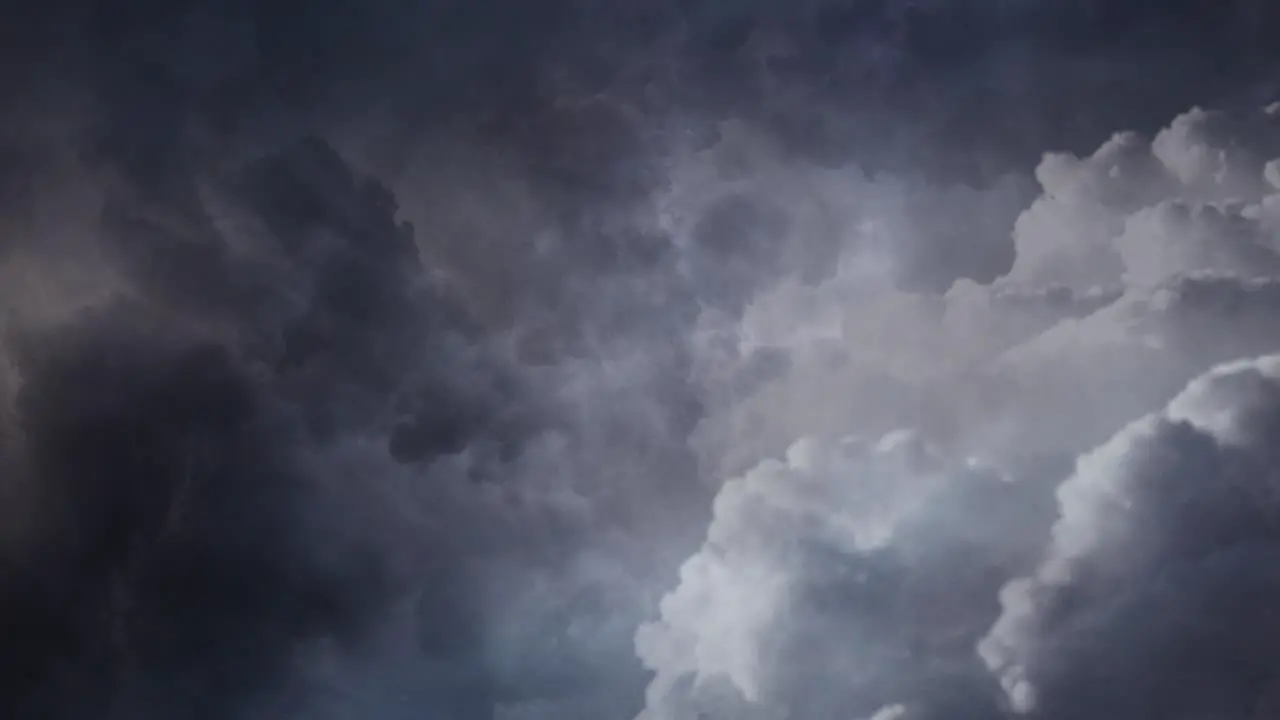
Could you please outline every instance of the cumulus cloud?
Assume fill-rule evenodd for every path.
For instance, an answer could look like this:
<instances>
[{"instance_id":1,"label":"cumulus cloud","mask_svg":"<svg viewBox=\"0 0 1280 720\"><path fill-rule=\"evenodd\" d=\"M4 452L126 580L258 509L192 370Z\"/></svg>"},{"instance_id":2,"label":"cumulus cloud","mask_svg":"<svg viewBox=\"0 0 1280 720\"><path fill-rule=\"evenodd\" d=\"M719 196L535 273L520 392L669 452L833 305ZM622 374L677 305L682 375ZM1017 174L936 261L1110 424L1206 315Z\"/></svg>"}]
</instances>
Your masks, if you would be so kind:
<instances>
[{"instance_id":1,"label":"cumulus cloud","mask_svg":"<svg viewBox=\"0 0 1280 720\"><path fill-rule=\"evenodd\" d=\"M1237 630L1191 619L1228 601L1234 574L1254 592L1266 592L1265 572L1246 570L1255 538L1224 549L1221 562L1207 560L1203 593L1198 569L1169 567L1155 556L1203 530L1209 537L1265 514L1265 492L1272 360L1218 370L1193 384L1162 414L1121 431L1132 419L1156 411L1192 379L1224 361L1273 353L1280 345L1274 321L1277 243L1273 218L1276 188L1267 175L1280 131L1272 108L1240 117L1194 109L1150 139L1120 134L1089 156L1047 155L1036 174L1043 193L1012 226L1016 255L1009 273L987 285L961 279L942 295L880 285L857 273L868 246L846 237L838 271L818 284L782 281L752 298L740 320L718 326L738 357L769 356L772 371L713 408L694 436L705 461L722 472L746 474L720 488L706 542L662 605L661 619L637 634L637 651L656 674L644 717L810 717L835 709L865 717L883 709L910 717L999 716L1006 707L1028 710L1038 695L1044 716L1245 714L1269 687L1264 646L1226 658ZM890 464L878 451L856 461L839 454L841 432L881 433L905 423L932 445L933 471ZM903 608L935 582L946 582L951 612L892 619L858 599L888 594ZM1058 492L1063 518L1050 530L1047 511L1066 460L1118 433L1103 449L1085 457ZM1203 694L1161 690L1167 674L1207 672ZM912 656L911 632L964 638L954 647ZM845 588L837 610L805 603L823 582ZM1200 647L1254 680L1226 679L1195 657ZM1010 470L998 481L965 471L962 458L975 457ZM1005 687L1002 700L990 677L966 664L993 622L981 654ZM1045 543L1050 553L1028 581L1015 579ZM885 574L850 577L849 568L868 564ZM1207 500L1220 479L1229 487L1221 503ZM859 544L858 536L885 527L879 543ZM1158 607L1130 636L1117 631ZM1215 515L1212 528L1197 521L1195 507ZM844 465L804 460L811 449ZM853 488L874 488L861 505Z\"/></svg>"},{"instance_id":2,"label":"cumulus cloud","mask_svg":"<svg viewBox=\"0 0 1280 720\"><path fill-rule=\"evenodd\" d=\"M682 566L680 586L661 602L661 620L638 630L637 652L656 675L648 691L647 719L699 717L821 717L837 712L856 717L889 717L954 710L953 701L982 708L983 697L962 688L976 674L971 645L995 610L993 591L1003 574L1026 563L1039 542L1037 522L1043 522L1047 508L1030 489L990 469L949 460L914 433L893 433L876 442L803 440L790 447L784 461L767 461L721 488L703 549Z\"/></svg>"},{"instance_id":3,"label":"cumulus cloud","mask_svg":"<svg viewBox=\"0 0 1280 720\"><path fill-rule=\"evenodd\" d=\"M1147 141L1135 134L1121 134L1087 158L1048 154L1036 172L1043 192L1012 225L1016 256L1008 273L987 285L961 278L943 295L879 286L873 279L884 262L856 230L846 235L835 275L819 284L783 283L753 299L741 321L720 332L740 356L763 350L784 355L791 368L744 393L698 428L705 455L727 460L729 473L739 472L762 456L733 459L739 453L776 453L797 437L835 429L879 433L900 425L928 427L966 444L972 452L1017 451L1074 452L1102 440L1130 418L1152 410L1196 374L1215 363L1274 349L1270 289L1276 273L1275 188L1265 178L1263 157L1273 151L1280 124L1270 109L1237 121L1220 113L1193 110ZM894 223L895 209L871 205L863 219L909 235L911 226ZM897 190L883 183L874 186L927 212L929 189ZM1222 134L1238 126L1239 140Z\"/></svg>"},{"instance_id":4,"label":"cumulus cloud","mask_svg":"<svg viewBox=\"0 0 1280 720\"><path fill-rule=\"evenodd\" d=\"M1277 400L1280 396L1280 359L1272 356L1224 365L1195 380L1161 412L1134 422L1105 444L1080 458L1074 474L1059 487L1060 518L1054 525L1052 542L1034 573L1007 585L1001 593L1003 614L979 647L982 657L1000 679L1013 709L1049 718L1094 714L1178 717L1263 717L1270 711L1276 678L1269 606L1278 590L1271 569L1275 556L1274 486Z\"/></svg>"},{"instance_id":5,"label":"cumulus cloud","mask_svg":"<svg viewBox=\"0 0 1280 720\"><path fill-rule=\"evenodd\" d=\"M1049 153L1035 171L1044 193L1019 220L1015 231L1016 259L1008 281L1032 285L1059 284L1078 289L1127 283L1141 286L1184 272L1216 270L1265 274L1275 251L1259 233L1258 220L1251 217L1264 197L1274 193L1265 178L1264 164L1277 153L1274 108L1240 117L1197 109L1182 115L1150 140L1131 132L1118 134L1087 158Z\"/></svg>"}]
</instances>

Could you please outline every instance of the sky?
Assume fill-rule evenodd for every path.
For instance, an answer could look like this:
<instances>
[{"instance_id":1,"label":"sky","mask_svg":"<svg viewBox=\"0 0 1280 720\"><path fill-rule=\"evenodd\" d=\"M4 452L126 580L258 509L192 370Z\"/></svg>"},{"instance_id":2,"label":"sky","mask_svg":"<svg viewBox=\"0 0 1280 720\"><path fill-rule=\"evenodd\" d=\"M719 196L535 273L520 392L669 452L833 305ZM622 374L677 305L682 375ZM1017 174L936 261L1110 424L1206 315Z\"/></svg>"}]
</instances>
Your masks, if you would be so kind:
<instances>
[{"instance_id":1,"label":"sky","mask_svg":"<svg viewBox=\"0 0 1280 720\"><path fill-rule=\"evenodd\" d=\"M1262 719L1280 714L1280 650L1274 608L1280 589L1280 125L1280 10L1264 0L747 0L121 1L19 1L0 33L0 718L61 720L828 720Z\"/></svg>"}]
</instances>

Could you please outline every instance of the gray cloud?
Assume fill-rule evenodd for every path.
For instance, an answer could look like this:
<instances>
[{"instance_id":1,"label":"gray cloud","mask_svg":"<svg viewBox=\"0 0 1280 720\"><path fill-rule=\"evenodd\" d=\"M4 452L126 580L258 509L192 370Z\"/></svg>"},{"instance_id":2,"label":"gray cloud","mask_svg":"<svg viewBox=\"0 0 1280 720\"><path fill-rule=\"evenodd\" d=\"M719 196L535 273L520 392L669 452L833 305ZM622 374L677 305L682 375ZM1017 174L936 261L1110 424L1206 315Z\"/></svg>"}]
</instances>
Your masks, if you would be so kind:
<instances>
[{"instance_id":1,"label":"gray cloud","mask_svg":"<svg viewBox=\"0 0 1280 720\"><path fill-rule=\"evenodd\" d=\"M871 717L883 708L906 702L915 713L991 708L980 689L965 688L979 676L971 647L995 612L993 591L1004 574L1024 565L1038 546L1048 505L1037 496L1042 490L978 466L953 465L916 435L896 432L872 444L852 437L836 443L802 439L789 449L785 461L767 461L720 489L705 546L682 567L680 586L663 600L659 622L641 627L636 637L638 653L657 675L648 692L647 720L693 717L819 717L835 713Z\"/></svg>"},{"instance_id":2,"label":"gray cloud","mask_svg":"<svg viewBox=\"0 0 1280 720\"><path fill-rule=\"evenodd\" d=\"M1268 641L1269 603L1277 590L1269 568L1274 552L1273 477L1277 363L1274 356L1222 366L1193 382L1161 412L1133 423L1105 444L1080 459L1073 475L1057 490L1062 513L1053 530L1053 541L1035 572L1002 590L1003 615L979 647L984 660L1000 677L1013 709L1048 718L1104 713L1137 716L1200 717L1207 713L1230 717L1263 717L1275 682L1274 650Z\"/></svg>"},{"instance_id":3,"label":"gray cloud","mask_svg":"<svg viewBox=\"0 0 1280 720\"><path fill-rule=\"evenodd\" d=\"M1122 134L1089 157L1047 155L1036 174L1044 192L1013 225L1017 256L1009 273L988 286L961 279L943 296L900 290L861 273L866 246L855 233L843 243L839 271L819 284L783 283L755 297L741 320L715 326L744 354L766 350L785 359L761 383L713 407L694 438L710 466L745 475L720 487L705 546L685 564L680 583L662 603L660 620L637 634L637 652L656 673L643 717L818 717L835 711L869 717L883 708L908 717L1002 717L1010 705L976 663L974 648L994 623L982 652L1018 706L1026 681L1055 695L1042 716L1244 713L1266 689L1200 663L1193 649L1211 646L1222 663L1260 663L1245 675L1260 678L1269 655L1263 645L1230 657L1221 653L1243 640L1232 627L1185 626L1201 607L1193 577L1161 579L1180 570L1132 553L1198 533L1193 509L1127 521L1076 517L1075 496L1100 473L1151 485L1151 514L1166 506L1154 487L1180 478L1212 489L1218 472L1265 481L1268 394L1259 382L1198 380L1192 388L1230 386L1229 395L1197 389L1169 406L1257 444L1255 460L1207 460L1205 442L1173 420L1129 460L1132 430L1081 461L1076 475L1057 490L1064 518L1051 528L1048 520L1064 459L1085 451L1166 402L1192 379L1223 361L1275 352L1273 185L1266 172L1277 129L1270 110L1239 118L1196 110L1182 115L1150 141ZM891 454L841 454L840 432L881 433L897 424L914 425L931 461L920 467L894 463ZM1057 553L1119 564L1106 587L1086 569L1079 580L1065 578ZM1116 631L1139 614L1148 594L1174 614L1186 596L1186 620L1156 615L1130 636ZM1204 695L1161 689L1177 673L1206 675ZM1148 513L1115 488L1097 491L1114 513ZM1214 570L1216 583L1248 582L1244 555ZM920 211L931 206L926 192L872 183ZM1250 516L1267 512L1244 493L1229 507ZM1050 556L1028 581L1012 581L1025 572L1047 541ZM947 607L902 617L937 591ZM972 462L1009 469L989 477L964 467ZM857 540L883 525L888 527L874 544ZM921 637L956 639L921 650ZM801 437L781 462L767 459ZM809 448L830 462L801 461ZM827 590L841 600L822 605ZM872 208L891 220L895 209Z\"/></svg>"},{"instance_id":4,"label":"gray cloud","mask_svg":"<svg viewBox=\"0 0 1280 720\"><path fill-rule=\"evenodd\" d=\"M651 713L876 717L991 717L999 689L971 649L998 614L997 587L1030 568L1049 526L1060 464L1164 400L1214 362L1273 350L1276 149L1265 113L1189 113L1155 135L1174 112L1198 102L1230 109L1259 104L1275 74L1266 16L1255 3L1182 3L1148 14L1112 3L639 3L337 3L320 9L295 3L27 3L0 40L0 623L13 641L0 652L0 711L16 717L258 717L628 718L640 711L650 678L633 648L634 628L648 622L656 635L710 637L714 668L742 660L724 647L758 644L757 668L691 684L681 652L643 658L659 672ZM787 465L815 497L756 482L753 511L775 519L803 506L818 522L744 526L731 502L758 464L796 444L829 454L850 434L874 438L901 426L917 428L906 446L863 453L821 473ZM659 614L662 591L694 592L677 570L690 554L720 568L701 588L732 610L753 561L787 590L781 611ZM865 506L839 495L860 472L900 514L874 547L841 545L840 520L865 522ZM701 547L708 522L743 552L731 562ZM1123 126L1141 131L1088 152Z\"/></svg>"}]
</instances>

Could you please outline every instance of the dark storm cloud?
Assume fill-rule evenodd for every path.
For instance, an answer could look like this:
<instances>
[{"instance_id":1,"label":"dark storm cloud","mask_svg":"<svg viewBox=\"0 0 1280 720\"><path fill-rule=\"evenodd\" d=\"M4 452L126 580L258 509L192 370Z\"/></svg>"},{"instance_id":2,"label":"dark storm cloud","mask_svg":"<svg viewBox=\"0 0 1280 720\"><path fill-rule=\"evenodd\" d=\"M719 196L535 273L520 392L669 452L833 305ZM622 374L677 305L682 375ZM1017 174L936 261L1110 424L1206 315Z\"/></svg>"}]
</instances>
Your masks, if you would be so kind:
<instances>
[{"instance_id":1,"label":"dark storm cloud","mask_svg":"<svg viewBox=\"0 0 1280 720\"><path fill-rule=\"evenodd\" d=\"M491 410L456 394L443 375L451 363L465 362L449 312L421 287L411 230L394 222L394 203L386 189L358 177L321 141L305 141L207 189L221 213L213 219L191 183L160 199L145 183L121 184L105 204L100 238L132 295L53 328L13 329L11 359L22 382L15 401L17 472L30 477L27 511L40 519L34 541L5 571L5 621L15 642L6 644L5 700L15 717L114 713L130 717L238 717L300 680L294 667L310 642L333 642L358 647L391 608L431 585L422 602L423 653L465 653L433 627L466 637L463 584L444 563L440 573L422 555L442 551L426 533L415 531L378 488L380 469L375 463L350 474L332 450L342 441L365 436L399 459L421 460L454 453L493 427ZM408 440L387 440L400 422L435 429ZM427 414L465 417L467 424L424 420ZM220 233L235 223L241 246Z\"/></svg>"},{"instance_id":2,"label":"dark storm cloud","mask_svg":"<svg viewBox=\"0 0 1280 720\"><path fill-rule=\"evenodd\" d=\"M819 295L868 247L892 257L884 272L905 288L945 289L959 276L990 282L1015 262L1008 228L1035 188L1023 175L1044 149L1090 150L1118 127L1152 131L1192 103L1256 105L1273 80L1275 14L1262 2L1101 3L693 2L101 2L23 3L0 31L0 297L5 307L0 426L3 514L0 709L8 717L259 717L628 718L640 709L645 678L630 639L701 538L723 466L756 460L806 434L845 436L850 411L874 425L907 420L976 430L930 404L942 394L907 370L867 374L849 367L986 361L1065 318L1105 335L1122 312L1098 313L1127 289L1030 286L839 303L877 321L849 323L859 341L807 355L785 346L704 342L706 325L747 323L794 281ZM848 557L813 542L798 550L796 613L775 626L771 698L809 713L849 701L877 718L991 711L994 685L967 650L996 611L993 591L1034 543L1046 487L1006 489L995 476L965 472L903 526L904 545ZM1228 351L1267 349L1269 298L1265 222L1173 200L1141 217L1118 248L1133 282L1164 289L1125 301L1149 322L1141 341L1169 339L1179 358L1147 376L1163 389ZM895 597L913 611L952 593L966 614L936 618L951 639L922 648ZM873 657L889 668L852 692L824 696L832 669ZM674 691L748 718L730 685ZM950 373L956 388L1005 388L1001 379ZM777 323L802 330L813 317L783 301ZM1207 268L1231 275L1167 285L1168 275ZM1137 362L1121 365L1109 388L1135 385ZM799 649L811 641L835 664L816 668ZM870 220L890 239L849 241ZM706 162L715 170L681 186L680 171ZM738 410L751 432L716 434ZM1151 252L1165 234L1180 239L1176 252ZM843 622L844 601L866 610L853 624ZM870 634L858 658L850 627Z\"/></svg>"},{"instance_id":3,"label":"dark storm cloud","mask_svg":"<svg viewBox=\"0 0 1280 720\"><path fill-rule=\"evenodd\" d=\"M5 426L6 495L22 500L15 515L37 518L21 544L6 546L5 619L15 641L6 648L4 703L14 716L244 717L270 712L326 714L339 687L356 683L354 711L429 712L460 718L489 718L495 703L574 691L584 682L614 682L615 671L588 673L577 648L596 642L577 630L567 651L558 638L580 625L622 628L605 655L630 659L629 625L618 626L616 605L590 619L572 610L593 593L592 569L574 570L572 547L598 518L564 519L539 492L573 494L556 488L488 489L467 481L511 485L527 440L565 420L545 416L497 345L487 348L471 313L442 291L419 260L413 229L397 219L396 199L381 184L356 172L323 140L306 136L260 157L231 133L218 137L218 117L199 104L219 78L191 78L157 60L189 49L142 17L112 16L120 55L91 70L92 121L70 141L83 143L78 171L97 189L86 234L68 247L15 243L15 276L36 274L29 287L48 294L38 277L74 250L92 247L102 262L93 272L110 290L82 312L73 301L31 320L40 298L15 290L6 358L18 383ZM555 449L542 452L548 481L571 483L635 452L681 456L661 446L675 422L660 415L649 432L606 403L578 431L578 467L559 467ZM318 680L308 665L345 654L385 667L381 636L390 632L412 647L388 673L416 667L439 681L406 697L368 697L358 667L349 678ZM593 307L587 322L642 343L651 323L619 302ZM673 398L642 400L675 419L691 404L660 377L655 389ZM582 268L607 272L616 253L589 247ZM563 587L540 596L517 583L547 582L542 573L559 574ZM594 342L578 322L556 331ZM582 187L571 168L562 184L570 194ZM621 402L638 404L636 389L618 387ZM688 474L666 460L673 486ZM594 452L601 440L623 449ZM634 512L621 498L611 511Z\"/></svg>"},{"instance_id":4,"label":"dark storm cloud","mask_svg":"<svg viewBox=\"0 0 1280 720\"><path fill-rule=\"evenodd\" d=\"M1007 586L1002 595L1005 613L981 646L983 657L1002 679L1014 708L1046 718L1118 715L1133 717L1264 717L1274 711L1276 677L1271 605L1276 594L1274 493L1276 412L1275 359L1265 358L1220 368L1194 382L1160 414L1138 421L1094 452L1081 458L1074 474L1058 491L1061 513L1050 548L1035 574Z\"/></svg>"},{"instance_id":5,"label":"dark storm cloud","mask_svg":"<svg viewBox=\"0 0 1280 720\"><path fill-rule=\"evenodd\" d=\"M14 717L95 715L141 717L225 717L241 710L241 702L282 682L297 644L323 636L356 642L363 624L394 596L398 581L386 537L395 530L351 502L342 489L326 488L305 473L267 400L221 347L177 340L135 318L86 318L93 326L69 329L25 353L18 363L25 382L17 400L27 454L25 470L38 476L45 543L6 575L5 713ZM321 523L343 517L337 536Z\"/></svg>"}]
</instances>

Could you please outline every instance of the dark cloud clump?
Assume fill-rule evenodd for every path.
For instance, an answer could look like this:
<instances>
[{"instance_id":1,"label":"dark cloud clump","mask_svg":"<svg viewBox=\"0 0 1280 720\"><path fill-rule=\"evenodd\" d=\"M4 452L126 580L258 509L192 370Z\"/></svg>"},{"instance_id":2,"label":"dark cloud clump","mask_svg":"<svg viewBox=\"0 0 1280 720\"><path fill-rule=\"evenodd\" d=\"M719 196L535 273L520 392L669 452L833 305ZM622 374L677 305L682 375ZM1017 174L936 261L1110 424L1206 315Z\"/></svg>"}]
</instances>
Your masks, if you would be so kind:
<instances>
[{"instance_id":1,"label":"dark cloud clump","mask_svg":"<svg viewBox=\"0 0 1280 720\"><path fill-rule=\"evenodd\" d=\"M452 347L446 312L421 291L411 230L394 221L394 200L386 190L357 176L321 141L306 141L233 177L223 195L224 220L249 220L260 230L249 248L226 241L204 204L153 206L140 193L107 202L102 225L103 242L129 282L131 296L57 326L16 333L12 361L22 381L13 412L21 434L17 466L35 490L29 510L40 517L39 537L5 569L5 716L236 717L299 679L295 666L309 643L332 642L356 648L395 603L410 597L411 563L426 550L405 544L406 522L376 492L377 478L338 473L326 466L326 448L359 434L387 446L379 425L416 424L415 438L391 440L396 459L413 462L456 452L493 424L443 381ZM458 600L450 587L435 587L439 623Z\"/></svg>"}]
</instances>

